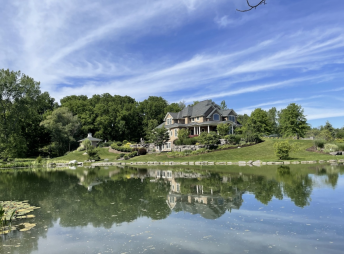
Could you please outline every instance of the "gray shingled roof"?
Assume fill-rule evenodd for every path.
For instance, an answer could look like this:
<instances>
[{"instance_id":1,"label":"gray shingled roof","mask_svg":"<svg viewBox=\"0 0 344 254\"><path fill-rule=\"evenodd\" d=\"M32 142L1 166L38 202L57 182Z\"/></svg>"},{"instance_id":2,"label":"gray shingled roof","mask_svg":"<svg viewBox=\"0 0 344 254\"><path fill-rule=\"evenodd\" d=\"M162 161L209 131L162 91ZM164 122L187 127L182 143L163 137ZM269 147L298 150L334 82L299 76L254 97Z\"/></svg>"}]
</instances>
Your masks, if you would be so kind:
<instances>
[{"instance_id":1,"label":"gray shingled roof","mask_svg":"<svg viewBox=\"0 0 344 254\"><path fill-rule=\"evenodd\" d=\"M232 109L222 110L221 110L220 106L216 104L210 100L206 100L198 103L194 106L188 106L179 112L175 113L176 112L168 112L172 117L174 119L182 119L185 117L198 117L203 116L208 117L217 109L220 113L222 116L226 116L233 111L236 114Z\"/></svg>"}]
</instances>

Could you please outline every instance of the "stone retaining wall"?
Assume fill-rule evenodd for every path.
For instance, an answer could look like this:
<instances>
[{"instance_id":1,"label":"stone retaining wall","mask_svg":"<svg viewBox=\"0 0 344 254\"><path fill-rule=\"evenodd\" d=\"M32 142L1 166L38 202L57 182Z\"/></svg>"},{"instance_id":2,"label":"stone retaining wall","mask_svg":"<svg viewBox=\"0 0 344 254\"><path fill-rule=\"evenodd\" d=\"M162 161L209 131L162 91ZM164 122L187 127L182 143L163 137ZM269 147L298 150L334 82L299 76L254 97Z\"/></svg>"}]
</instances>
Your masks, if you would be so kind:
<instances>
[{"instance_id":1,"label":"stone retaining wall","mask_svg":"<svg viewBox=\"0 0 344 254\"><path fill-rule=\"evenodd\" d=\"M316 161L298 161L270 162L263 162L259 160L255 161L251 161L227 162L223 162L201 161L178 162L169 161L167 162L163 162L151 161L145 162L106 162L92 163L92 166L106 166L129 165L229 165L250 166L273 165L280 165L301 164L305 164L328 163L334 164L339 163L344 163L344 159L339 159L341 160L330 160L326 161L322 160Z\"/></svg>"}]
</instances>

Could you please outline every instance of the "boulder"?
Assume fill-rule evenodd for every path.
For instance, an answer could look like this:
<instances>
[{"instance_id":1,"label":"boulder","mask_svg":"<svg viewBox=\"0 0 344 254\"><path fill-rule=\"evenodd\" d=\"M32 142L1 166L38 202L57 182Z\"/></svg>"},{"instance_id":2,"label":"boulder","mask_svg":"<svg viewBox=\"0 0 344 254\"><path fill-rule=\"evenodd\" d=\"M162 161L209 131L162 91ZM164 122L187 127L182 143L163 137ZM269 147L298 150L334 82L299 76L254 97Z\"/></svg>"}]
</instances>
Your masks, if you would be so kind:
<instances>
[{"instance_id":1,"label":"boulder","mask_svg":"<svg viewBox=\"0 0 344 254\"><path fill-rule=\"evenodd\" d=\"M68 164L77 164L78 163L77 160L72 160L71 162L70 160Z\"/></svg>"},{"instance_id":2,"label":"boulder","mask_svg":"<svg viewBox=\"0 0 344 254\"><path fill-rule=\"evenodd\" d=\"M330 152L329 154L334 156L338 155L342 155L342 152L336 151L338 152Z\"/></svg>"}]
</instances>

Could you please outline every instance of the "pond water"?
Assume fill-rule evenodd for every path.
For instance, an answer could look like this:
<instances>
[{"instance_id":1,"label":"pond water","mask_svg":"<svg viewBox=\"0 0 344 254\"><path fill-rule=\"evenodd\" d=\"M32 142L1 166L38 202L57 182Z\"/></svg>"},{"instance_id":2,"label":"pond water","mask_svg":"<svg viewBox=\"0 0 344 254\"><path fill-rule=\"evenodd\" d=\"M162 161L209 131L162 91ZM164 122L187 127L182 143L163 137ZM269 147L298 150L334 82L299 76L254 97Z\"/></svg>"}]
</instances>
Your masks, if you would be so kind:
<instances>
[{"instance_id":1,"label":"pond water","mask_svg":"<svg viewBox=\"0 0 344 254\"><path fill-rule=\"evenodd\" d=\"M42 207L32 213L37 217L23 220L38 224L28 232L16 231L4 236L0 236L0 253L344 253L344 222L343 218L344 202L344 166L318 165L297 165L288 167L284 166L252 167L221 166L215 167L142 167L74 168L62 170L0 170L0 200L28 200L31 205Z\"/></svg>"}]
</instances>

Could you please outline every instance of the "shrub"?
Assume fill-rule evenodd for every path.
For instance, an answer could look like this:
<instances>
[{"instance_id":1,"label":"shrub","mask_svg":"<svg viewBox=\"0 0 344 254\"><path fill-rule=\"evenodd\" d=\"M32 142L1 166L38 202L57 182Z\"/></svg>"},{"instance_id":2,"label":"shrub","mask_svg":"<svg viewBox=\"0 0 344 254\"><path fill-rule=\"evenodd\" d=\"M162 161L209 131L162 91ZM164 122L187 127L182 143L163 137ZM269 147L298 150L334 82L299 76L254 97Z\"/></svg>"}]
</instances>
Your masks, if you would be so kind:
<instances>
[{"instance_id":1,"label":"shrub","mask_svg":"<svg viewBox=\"0 0 344 254\"><path fill-rule=\"evenodd\" d=\"M126 154L123 153L119 154L120 158L124 157L125 155Z\"/></svg>"},{"instance_id":2,"label":"shrub","mask_svg":"<svg viewBox=\"0 0 344 254\"><path fill-rule=\"evenodd\" d=\"M199 141L203 144L209 146L211 146L217 144L219 141L219 137L215 132L211 132L209 133L203 132L199 137Z\"/></svg>"},{"instance_id":3,"label":"shrub","mask_svg":"<svg viewBox=\"0 0 344 254\"><path fill-rule=\"evenodd\" d=\"M339 144L338 147L339 152L340 151L344 151L344 144Z\"/></svg>"},{"instance_id":4,"label":"shrub","mask_svg":"<svg viewBox=\"0 0 344 254\"><path fill-rule=\"evenodd\" d=\"M338 147L337 145L328 143L329 144L325 144L324 147L324 152L328 153L331 152L338 151Z\"/></svg>"},{"instance_id":5,"label":"shrub","mask_svg":"<svg viewBox=\"0 0 344 254\"><path fill-rule=\"evenodd\" d=\"M114 142L111 146L111 148L117 150L117 151L126 152L132 152L132 148L124 146L117 146L116 142L115 144Z\"/></svg>"},{"instance_id":6,"label":"shrub","mask_svg":"<svg viewBox=\"0 0 344 254\"><path fill-rule=\"evenodd\" d=\"M146 155L147 154L147 150L145 148L141 148L139 149L138 150L138 155Z\"/></svg>"},{"instance_id":7,"label":"shrub","mask_svg":"<svg viewBox=\"0 0 344 254\"><path fill-rule=\"evenodd\" d=\"M100 157L98 153L99 153L99 150L94 148L92 145L90 148L89 147L87 152L88 160L100 160Z\"/></svg>"},{"instance_id":8,"label":"shrub","mask_svg":"<svg viewBox=\"0 0 344 254\"><path fill-rule=\"evenodd\" d=\"M126 154L124 157L125 160L128 160L129 158L128 154L127 156Z\"/></svg>"},{"instance_id":9,"label":"shrub","mask_svg":"<svg viewBox=\"0 0 344 254\"><path fill-rule=\"evenodd\" d=\"M228 142L228 143L233 145L238 144L240 143L242 136L240 135L227 135L224 137Z\"/></svg>"},{"instance_id":10,"label":"shrub","mask_svg":"<svg viewBox=\"0 0 344 254\"><path fill-rule=\"evenodd\" d=\"M134 151L129 154L127 155L131 158L137 156L137 152L135 151Z\"/></svg>"},{"instance_id":11,"label":"shrub","mask_svg":"<svg viewBox=\"0 0 344 254\"><path fill-rule=\"evenodd\" d=\"M86 150L85 147L81 146L80 145L77 149L77 151L82 151Z\"/></svg>"},{"instance_id":12,"label":"shrub","mask_svg":"<svg viewBox=\"0 0 344 254\"><path fill-rule=\"evenodd\" d=\"M320 148L324 148L324 146L326 142L325 140L315 140L314 142L315 146Z\"/></svg>"},{"instance_id":13,"label":"shrub","mask_svg":"<svg viewBox=\"0 0 344 254\"><path fill-rule=\"evenodd\" d=\"M127 140L123 140L122 144L124 145L128 143L128 141Z\"/></svg>"},{"instance_id":14,"label":"shrub","mask_svg":"<svg viewBox=\"0 0 344 254\"><path fill-rule=\"evenodd\" d=\"M181 145L182 145L182 141L179 139L177 139L173 141L174 144L178 146Z\"/></svg>"},{"instance_id":15,"label":"shrub","mask_svg":"<svg viewBox=\"0 0 344 254\"><path fill-rule=\"evenodd\" d=\"M39 164L41 164L43 159L41 156L39 156L36 158L36 162Z\"/></svg>"},{"instance_id":16,"label":"shrub","mask_svg":"<svg viewBox=\"0 0 344 254\"><path fill-rule=\"evenodd\" d=\"M294 144L295 145L291 145L288 141L282 141L280 142L276 142L274 145L275 153L278 158L282 160L284 159L288 159L289 157L289 153L298 150L298 147Z\"/></svg>"}]
</instances>

